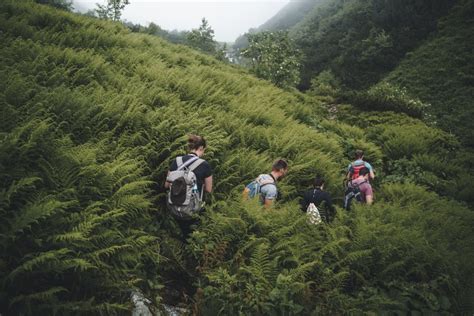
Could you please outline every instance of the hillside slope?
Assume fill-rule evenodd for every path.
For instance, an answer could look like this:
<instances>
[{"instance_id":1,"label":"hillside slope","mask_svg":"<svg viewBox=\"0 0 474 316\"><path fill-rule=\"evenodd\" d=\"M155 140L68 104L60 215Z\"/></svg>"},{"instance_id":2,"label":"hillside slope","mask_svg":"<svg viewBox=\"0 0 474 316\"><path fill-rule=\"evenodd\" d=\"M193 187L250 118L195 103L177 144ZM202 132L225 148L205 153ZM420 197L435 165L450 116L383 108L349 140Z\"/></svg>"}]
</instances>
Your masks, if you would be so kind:
<instances>
[{"instance_id":1,"label":"hillside slope","mask_svg":"<svg viewBox=\"0 0 474 316\"><path fill-rule=\"evenodd\" d=\"M451 11L450 15L440 21L437 34L428 40L416 50L408 54L400 64L384 80L400 86L406 87L409 93L416 96L425 102L430 103L429 113L433 115L438 125L445 130L452 132L460 137L467 146L474 147L474 132L472 128L474 119L474 41L471 40L474 33L474 3L470 1L462 1Z\"/></svg>"},{"instance_id":2,"label":"hillside slope","mask_svg":"<svg viewBox=\"0 0 474 316\"><path fill-rule=\"evenodd\" d=\"M470 147L474 146L474 135L471 128L474 108L472 101L474 94L472 80L474 75L473 62L473 42L470 37L473 32L473 1L460 0L446 1L395 1L389 2L380 0L360 1L350 1L330 0L316 3L313 9L299 15L300 21L287 28L304 54L300 88L304 90L309 89L312 81L320 74L329 72L344 89L364 90L379 83L389 82L401 88L405 88L409 95L432 105L427 108L427 112L439 127L460 137L465 145ZM264 29L270 29L280 21L294 17L290 12L283 11L263 25L269 25Z\"/></svg>"},{"instance_id":3,"label":"hillside slope","mask_svg":"<svg viewBox=\"0 0 474 316\"><path fill-rule=\"evenodd\" d=\"M291 0L286 6L281 9L278 13L256 29L257 32L264 31L270 31L287 30L293 27L298 23L304 19L304 17L316 7L325 0L317 0L319 1L311 0Z\"/></svg>"},{"instance_id":4,"label":"hillside slope","mask_svg":"<svg viewBox=\"0 0 474 316\"><path fill-rule=\"evenodd\" d=\"M456 0L442 1L431 1L425 0L416 2L405 0L401 1L365 0L350 1L335 0L327 2L306 16L304 20L291 30L291 34L303 51L305 56L303 68L301 87L307 89L312 78L323 70L331 70L345 86L355 89L365 88L377 82L403 59L405 54L418 46L428 35L436 30L437 20L448 13L449 9L457 2Z\"/></svg>"},{"instance_id":5,"label":"hillside slope","mask_svg":"<svg viewBox=\"0 0 474 316\"><path fill-rule=\"evenodd\" d=\"M472 252L474 248L472 198L470 158L454 137L399 113L369 113L370 129L352 118L361 114L351 108L337 110L337 121L320 100L295 92L283 91L238 69L182 46L174 45L150 35L132 33L120 24L79 16L24 1L0 1L0 118L0 314L130 314L130 290L138 288L157 305L164 302L181 303L203 314L282 314L394 312L457 313L473 309L467 304L472 283ZM166 212L162 185L170 161L183 152L187 133L203 134L210 144L205 157L214 169L215 191L191 238L184 242L176 221ZM339 209L334 223L310 226L296 204L302 191L309 187L316 173L325 177L328 189L340 205L341 193L340 183L355 148L362 148L377 171L376 204L371 207L357 206L351 214ZM244 203L239 199L243 185L267 170L277 156L290 161L290 174L278 185L282 197L273 210L265 211L252 201ZM439 166L448 168L446 173L438 174Z\"/></svg>"}]
</instances>

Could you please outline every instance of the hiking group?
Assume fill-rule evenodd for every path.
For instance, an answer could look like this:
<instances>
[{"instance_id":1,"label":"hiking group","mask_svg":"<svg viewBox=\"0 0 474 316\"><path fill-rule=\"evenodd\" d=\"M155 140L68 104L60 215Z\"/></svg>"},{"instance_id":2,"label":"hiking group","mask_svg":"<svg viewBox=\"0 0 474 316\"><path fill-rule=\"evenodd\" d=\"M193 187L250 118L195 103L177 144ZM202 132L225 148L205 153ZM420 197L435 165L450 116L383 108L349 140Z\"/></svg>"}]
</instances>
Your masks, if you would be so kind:
<instances>
[{"instance_id":1,"label":"hiking group","mask_svg":"<svg viewBox=\"0 0 474 316\"><path fill-rule=\"evenodd\" d=\"M188 139L188 154L176 157L171 163L164 186L168 189L167 198L167 206L180 225L185 234L189 233L189 227L198 220L195 215L204 209L204 194L212 193L213 185L212 169L207 161L201 158L204 154L207 146L206 140L202 136L190 135ZM349 211L354 200L361 203L372 204L374 199L372 186L369 181L375 178L374 169L368 162L364 161L364 154L362 150L355 150L355 161L349 164L345 181L344 208ZM267 174L261 174L244 187L243 194L244 200L258 198L260 204L267 208L271 207L279 195L277 183L288 174L288 162L283 159L277 159L272 166L271 172ZM330 222L334 219L336 211L330 194L324 190L325 181L322 177L316 176L313 182L313 188L304 193L300 202L301 211L308 213L308 222L317 224L323 221Z\"/></svg>"}]
</instances>

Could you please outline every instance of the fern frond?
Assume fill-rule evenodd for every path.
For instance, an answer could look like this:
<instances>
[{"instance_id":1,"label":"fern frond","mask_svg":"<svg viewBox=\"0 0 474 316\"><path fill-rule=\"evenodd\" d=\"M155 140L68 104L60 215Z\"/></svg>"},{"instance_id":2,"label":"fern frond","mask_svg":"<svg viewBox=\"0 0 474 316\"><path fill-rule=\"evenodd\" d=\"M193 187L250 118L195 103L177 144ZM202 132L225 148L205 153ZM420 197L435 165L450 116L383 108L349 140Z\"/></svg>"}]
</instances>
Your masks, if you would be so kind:
<instances>
[{"instance_id":1,"label":"fern frond","mask_svg":"<svg viewBox=\"0 0 474 316\"><path fill-rule=\"evenodd\" d=\"M66 242L70 243L76 241L88 241L88 237L87 239L82 232L78 231L72 231L65 233L56 235L49 237L49 241L50 240L54 242Z\"/></svg>"},{"instance_id":2,"label":"fern frond","mask_svg":"<svg viewBox=\"0 0 474 316\"><path fill-rule=\"evenodd\" d=\"M324 281L322 287L328 289L339 289L346 286L345 282L347 281L350 276L350 273L346 271L342 271L335 274L331 275L328 279Z\"/></svg>"},{"instance_id":3,"label":"fern frond","mask_svg":"<svg viewBox=\"0 0 474 316\"><path fill-rule=\"evenodd\" d=\"M340 267L348 266L361 260L371 260L372 250L368 249L370 250L362 250L350 252L345 254L343 258L335 263L334 266L337 267L342 268Z\"/></svg>"},{"instance_id":4,"label":"fern frond","mask_svg":"<svg viewBox=\"0 0 474 316\"><path fill-rule=\"evenodd\" d=\"M25 303L29 304L31 300L32 301L44 303L48 302L52 302L57 300L57 294L64 292L68 292L67 288L61 287L53 287L44 291L26 295L20 295L12 298L9 305L11 306L20 303Z\"/></svg>"},{"instance_id":5,"label":"fern frond","mask_svg":"<svg viewBox=\"0 0 474 316\"><path fill-rule=\"evenodd\" d=\"M23 178L17 181L13 181L13 183L6 189L4 188L0 189L0 203L3 207L7 207L11 202L12 197L13 197L18 193L25 189L33 187L36 182L41 181L41 178L37 177L29 177L27 178Z\"/></svg>"},{"instance_id":6,"label":"fern frond","mask_svg":"<svg viewBox=\"0 0 474 316\"><path fill-rule=\"evenodd\" d=\"M71 253L71 250L65 248L61 248L63 249L53 250L37 254L32 259L26 257L24 262L16 268L10 273L8 274L7 279L13 281L19 274L33 271L33 269L38 269L38 268L47 264L60 262L65 256ZM32 255L28 256L32 257Z\"/></svg>"},{"instance_id":7,"label":"fern frond","mask_svg":"<svg viewBox=\"0 0 474 316\"><path fill-rule=\"evenodd\" d=\"M21 212L11 220L10 229L11 234L24 231L26 229L30 228L33 224L37 224L42 220L53 215L58 212L61 212L71 203L67 202L63 202L50 198L46 198L48 199L33 202L26 205L24 210Z\"/></svg>"},{"instance_id":8,"label":"fern frond","mask_svg":"<svg viewBox=\"0 0 474 316\"><path fill-rule=\"evenodd\" d=\"M119 252L128 249L132 248L132 246L130 245L114 245L109 247L95 251L87 255L87 256L92 258L93 260L98 262L102 260L102 257L109 258L115 255Z\"/></svg>"}]
</instances>

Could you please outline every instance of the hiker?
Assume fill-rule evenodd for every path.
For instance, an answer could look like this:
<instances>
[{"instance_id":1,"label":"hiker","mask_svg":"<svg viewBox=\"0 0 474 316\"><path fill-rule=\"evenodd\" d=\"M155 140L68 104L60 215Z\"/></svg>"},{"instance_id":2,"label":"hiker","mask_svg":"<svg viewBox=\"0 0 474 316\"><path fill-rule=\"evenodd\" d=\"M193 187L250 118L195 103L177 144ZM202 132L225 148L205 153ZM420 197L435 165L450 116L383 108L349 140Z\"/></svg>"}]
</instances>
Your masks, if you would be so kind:
<instances>
[{"instance_id":1,"label":"hiker","mask_svg":"<svg viewBox=\"0 0 474 316\"><path fill-rule=\"evenodd\" d=\"M334 219L336 212L335 207L333 206L331 197L328 192L324 191L324 187L325 181L322 177L316 176L313 183L313 189L309 190L305 192L301 201L300 202L301 210L308 213L310 204L313 203L318 213L322 213L322 219L326 222L330 222ZM323 202L325 203L324 207L324 211L321 212L321 209Z\"/></svg>"},{"instance_id":2,"label":"hiker","mask_svg":"<svg viewBox=\"0 0 474 316\"><path fill-rule=\"evenodd\" d=\"M270 207L277 198L278 194L277 181L279 181L287 174L288 170L288 164L284 159L279 159L274 162L272 166L272 170L270 174L261 174L253 181L244 188L243 195L244 199L252 198L258 195L260 201L266 208Z\"/></svg>"},{"instance_id":3,"label":"hiker","mask_svg":"<svg viewBox=\"0 0 474 316\"><path fill-rule=\"evenodd\" d=\"M206 141L203 137L196 135L189 135L188 142L188 154L183 156L178 156L171 164L164 187L169 190L167 200L167 206L176 219L177 218L185 237L190 233L190 226L198 221L194 215L202 210L204 192L211 193L213 184L212 169L207 161L201 158L204 155L206 147Z\"/></svg>"},{"instance_id":4,"label":"hiker","mask_svg":"<svg viewBox=\"0 0 474 316\"><path fill-rule=\"evenodd\" d=\"M373 192L371 184L369 182L370 174L370 170L366 167L364 167L359 170L359 174L357 178L349 181L347 189L345 195L344 203L344 207L346 210L350 210L351 203L354 199L359 202L369 204L369 205L373 203Z\"/></svg>"},{"instance_id":5,"label":"hiker","mask_svg":"<svg viewBox=\"0 0 474 316\"><path fill-rule=\"evenodd\" d=\"M350 164L349 164L348 168L348 172L346 178L347 180L356 179L358 178L360 170L365 167L369 169L370 178L372 181L375 177L375 176L373 168L368 162L364 161L364 152L359 149L355 151L355 159L357 159Z\"/></svg>"}]
</instances>

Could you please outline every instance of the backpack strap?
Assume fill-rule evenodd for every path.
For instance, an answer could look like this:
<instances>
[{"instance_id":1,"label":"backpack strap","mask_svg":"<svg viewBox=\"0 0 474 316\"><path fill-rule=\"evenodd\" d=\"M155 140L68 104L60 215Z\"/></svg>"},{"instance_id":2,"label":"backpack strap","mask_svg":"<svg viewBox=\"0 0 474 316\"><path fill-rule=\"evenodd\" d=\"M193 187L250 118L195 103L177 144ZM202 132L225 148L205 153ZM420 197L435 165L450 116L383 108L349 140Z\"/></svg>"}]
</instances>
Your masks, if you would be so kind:
<instances>
[{"instance_id":1,"label":"backpack strap","mask_svg":"<svg viewBox=\"0 0 474 316\"><path fill-rule=\"evenodd\" d=\"M194 162L200 158L197 157L193 157L188 160L184 163L183 162L183 157L181 156L176 158L177 166L178 166L177 171L181 170L192 164Z\"/></svg>"},{"instance_id":2,"label":"backpack strap","mask_svg":"<svg viewBox=\"0 0 474 316\"><path fill-rule=\"evenodd\" d=\"M195 159L194 159L192 164L189 165L188 170L193 171L204 162L204 160L199 158Z\"/></svg>"},{"instance_id":3,"label":"backpack strap","mask_svg":"<svg viewBox=\"0 0 474 316\"><path fill-rule=\"evenodd\" d=\"M188 166L190 167L186 168L190 171L193 171L200 165L204 162L204 160L197 157L194 157L198 159L193 159L193 163ZM201 188L200 194L199 197L199 201L202 201L203 199L204 188Z\"/></svg>"},{"instance_id":4,"label":"backpack strap","mask_svg":"<svg viewBox=\"0 0 474 316\"><path fill-rule=\"evenodd\" d=\"M351 179L350 184L352 188L358 187L357 188L361 185L368 182L369 181L365 180L364 181L359 183L355 185L352 183L354 181L352 180Z\"/></svg>"},{"instance_id":5,"label":"backpack strap","mask_svg":"<svg viewBox=\"0 0 474 316\"><path fill-rule=\"evenodd\" d=\"M259 185L259 194L260 192L262 187L269 185L274 185L277 189L276 181L274 177L270 174L264 174L270 176L272 180L267 180L259 181L261 175L255 180Z\"/></svg>"},{"instance_id":6,"label":"backpack strap","mask_svg":"<svg viewBox=\"0 0 474 316\"><path fill-rule=\"evenodd\" d=\"M183 158L184 157L180 156L176 158L177 168L181 168L180 167L183 163Z\"/></svg>"}]
</instances>

